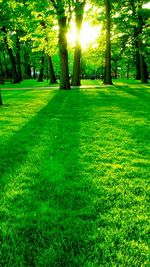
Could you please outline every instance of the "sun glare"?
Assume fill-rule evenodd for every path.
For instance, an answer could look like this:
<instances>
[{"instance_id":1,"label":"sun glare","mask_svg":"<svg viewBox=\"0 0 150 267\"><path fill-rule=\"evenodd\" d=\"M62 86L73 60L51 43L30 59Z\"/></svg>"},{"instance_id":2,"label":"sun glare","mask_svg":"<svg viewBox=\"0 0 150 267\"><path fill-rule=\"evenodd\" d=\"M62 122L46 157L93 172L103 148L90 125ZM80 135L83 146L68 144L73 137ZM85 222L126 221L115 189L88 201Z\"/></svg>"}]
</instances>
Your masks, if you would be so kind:
<instances>
[{"instance_id":1,"label":"sun glare","mask_svg":"<svg viewBox=\"0 0 150 267\"><path fill-rule=\"evenodd\" d=\"M95 41L96 41L100 34L101 30L101 26L93 26L88 23L89 22L84 22L83 24L81 33L80 38L81 45L83 49L86 49L89 44L92 44L94 46ZM74 45L76 40L76 32L75 25L72 25L70 31L69 31L67 36L68 38L68 42L70 45Z\"/></svg>"},{"instance_id":2,"label":"sun glare","mask_svg":"<svg viewBox=\"0 0 150 267\"><path fill-rule=\"evenodd\" d=\"M143 8L145 8L150 9L150 2L149 2L145 4L143 4Z\"/></svg>"}]
</instances>

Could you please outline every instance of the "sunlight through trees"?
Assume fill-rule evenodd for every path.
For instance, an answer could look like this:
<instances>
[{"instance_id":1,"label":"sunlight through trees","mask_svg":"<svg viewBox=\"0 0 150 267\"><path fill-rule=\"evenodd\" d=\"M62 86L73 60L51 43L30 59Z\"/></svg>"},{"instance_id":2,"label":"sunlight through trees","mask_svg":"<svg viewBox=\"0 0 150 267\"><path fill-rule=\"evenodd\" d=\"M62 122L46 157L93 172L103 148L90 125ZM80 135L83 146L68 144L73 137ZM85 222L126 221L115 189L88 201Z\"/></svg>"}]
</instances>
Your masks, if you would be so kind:
<instances>
[{"instance_id":1,"label":"sunlight through trees","mask_svg":"<svg viewBox=\"0 0 150 267\"><path fill-rule=\"evenodd\" d=\"M136 1L119 1L74 0L62 0L30 1L12 1L9 0L0 2L1 19L0 24L0 74L1 80L13 80L13 83L18 83L24 79L32 77L39 80L48 79L51 84L59 82L61 89L70 89L70 84L75 85L80 85L81 78L103 79L105 84L112 84L112 78L131 78L139 79L144 83L148 82L150 67L150 44L149 40L150 28L149 14L150 16L150 3L144 0Z\"/></svg>"}]
</instances>

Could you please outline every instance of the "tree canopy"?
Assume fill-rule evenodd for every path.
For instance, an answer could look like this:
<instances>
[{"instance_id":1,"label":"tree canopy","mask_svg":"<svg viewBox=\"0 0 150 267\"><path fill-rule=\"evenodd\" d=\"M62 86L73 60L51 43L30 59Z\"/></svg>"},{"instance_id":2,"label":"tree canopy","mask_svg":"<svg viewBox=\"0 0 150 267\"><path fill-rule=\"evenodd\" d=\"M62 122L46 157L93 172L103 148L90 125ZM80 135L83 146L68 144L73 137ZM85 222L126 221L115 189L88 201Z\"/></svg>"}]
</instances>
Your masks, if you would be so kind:
<instances>
[{"instance_id":1,"label":"tree canopy","mask_svg":"<svg viewBox=\"0 0 150 267\"><path fill-rule=\"evenodd\" d=\"M12 77L14 83L19 82L23 79L40 76L40 80L46 78L53 82L60 79L60 89L70 89L70 82L74 85L80 85L80 79L86 77L91 78L100 78L104 79L104 83L112 84L112 78L122 77L140 79L145 83L148 81L150 68L150 42L149 38L150 28L150 5L144 5L149 2L143 0L137 1L115 1L107 0L103 1L89 0L47 0L43 1L9 0L0 0L1 19L0 24L0 48L0 76ZM69 31L74 37L69 42ZM97 28L97 34L96 39L93 35ZM86 33L83 31L86 24Z\"/></svg>"}]
</instances>

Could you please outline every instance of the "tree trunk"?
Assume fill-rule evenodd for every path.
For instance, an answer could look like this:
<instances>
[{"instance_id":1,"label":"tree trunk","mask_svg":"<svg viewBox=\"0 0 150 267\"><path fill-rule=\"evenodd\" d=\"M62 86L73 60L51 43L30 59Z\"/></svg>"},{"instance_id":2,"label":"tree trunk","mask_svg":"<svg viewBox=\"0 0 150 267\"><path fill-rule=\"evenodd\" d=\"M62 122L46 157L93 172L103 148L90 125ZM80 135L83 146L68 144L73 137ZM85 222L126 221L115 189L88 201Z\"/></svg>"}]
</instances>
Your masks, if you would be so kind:
<instances>
[{"instance_id":1,"label":"tree trunk","mask_svg":"<svg viewBox=\"0 0 150 267\"><path fill-rule=\"evenodd\" d=\"M13 82L14 83L19 83L19 80L16 66L15 59L13 55L11 47L10 49L7 43L6 45L7 45L8 52L9 54L12 67Z\"/></svg>"},{"instance_id":2,"label":"tree trunk","mask_svg":"<svg viewBox=\"0 0 150 267\"><path fill-rule=\"evenodd\" d=\"M59 32L59 45L60 63L60 87L61 91L62 89L66 90L70 89L69 73L68 60L67 40L67 35L66 37L67 31L67 27L66 16L61 13L62 14L58 14Z\"/></svg>"},{"instance_id":3,"label":"tree trunk","mask_svg":"<svg viewBox=\"0 0 150 267\"><path fill-rule=\"evenodd\" d=\"M128 62L127 67L127 74L126 78L129 79L129 75L130 67Z\"/></svg>"},{"instance_id":4,"label":"tree trunk","mask_svg":"<svg viewBox=\"0 0 150 267\"><path fill-rule=\"evenodd\" d=\"M27 78L31 79L31 69L30 60L29 56L28 47L25 47L24 60L25 71L24 74L25 78Z\"/></svg>"},{"instance_id":5,"label":"tree trunk","mask_svg":"<svg viewBox=\"0 0 150 267\"><path fill-rule=\"evenodd\" d=\"M144 83L148 83L147 76L147 66L145 60L144 54L142 52L142 42L143 41L139 40L138 45L139 49L140 61L140 70L141 82Z\"/></svg>"},{"instance_id":6,"label":"tree trunk","mask_svg":"<svg viewBox=\"0 0 150 267\"><path fill-rule=\"evenodd\" d=\"M72 85L75 86L79 86L81 85L80 76L80 71L81 73L80 69L81 65L80 67L81 52L81 47L80 47L76 44L74 55L73 71L72 78Z\"/></svg>"},{"instance_id":7,"label":"tree trunk","mask_svg":"<svg viewBox=\"0 0 150 267\"><path fill-rule=\"evenodd\" d=\"M27 76L30 80L31 78L32 75L31 74L31 65L29 63L27 66Z\"/></svg>"},{"instance_id":8,"label":"tree trunk","mask_svg":"<svg viewBox=\"0 0 150 267\"><path fill-rule=\"evenodd\" d=\"M111 49L110 32L110 0L105 0L106 6L106 53L105 66L104 83L104 84L108 84L112 85L111 68Z\"/></svg>"},{"instance_id":9,"label":"tree trunk","mask_svg":"<svg viewBox=\"0 0 150 267\"><path fill-rule=\"evenodd\" d=\"M141 12L140 11L142 7L142 2L139 1L138 4L139 2L138 11L138 25L137 32L138 42L137 40L138 46L139 55L140 61L139 59L140 65L140 74L141 82L144 83L148 83L147 76L147 66L145 60L144 51L144 47L142 37L142 31L145 25L145 22L144 17L143 17Z\"/></svg>"},{"instance_id":10,"label":"tree trunk","mask_svg":"<svg viewBox=\"0 0 150 267\"><path fill-rule=\"evenodd\" d=\"M80 78L81 70L81 46L80 37L82 25L83 19L84 6L85 4L84 2L82 3L78 3L78 4L75 9L75 13L76 27L76 44L74 54L73 72L72 77L72 85L75 86L80 86L81 84Z\"/></svg>"},{"instance_id":11,"label":"tree trunk","mask_svg":"<svg viewBox=\"0 0 150 267\"><path fill-rule=\"evenodd\" d=\"M140 64L141 78L141 82L144 83L148 83L147 76L147 67L145 61L144 55L140 54Z\"/></svg>"},{"instance_id":12,"label":"tree trunk","mask_svg":"<svg viewBox=\"0 0 150 267\"><path fill-rule=\"evenodd\" d=\"M19 83L19 80L17 71L15 59L11 48L9 46L7 40L7 36L6 38L7 31L5 27L1 27L3 28L1 29L5 34L5 39L4 37L5 43L7 48L11 63L12 67L13 81L13 83Z\"/></svg>"},{"instance_id":13,"label":"tree trunk","mask_svg":"<svg viewBox=\"0 0 150 267\"><path fill-rule=\"evenodd\" d=\"M16 37L16 42L17 54L16 52L17 59L18 71L18 75L19 81L22 81L22 74L21 67L20 52L20 44L18 34Z\"/></svg>"},{"instance_id":14,"label":"tree trunk","mask_svg":"<svg viewBox=\"0 0 150 267\"><path fill-rule=\"evenodd\" d=\"M140 64L140 56L138 48L138 42L136 42L136 80L140 80L141 79Z\"/></svg>"},{"instance_id":15,"label":"tree trunk","mask_svg":"<svg viewBox=\"0 0 150 267\"><path fill-rule=\"evenodd\" d=\"M33 79L36 79L36 69L34 65L33 70Z\"/></svg>"},{"instance_id":16,"label":"tree trunk","mask_svg":"<svg viewBox=\"0 0 150 267\"><path fill-rule=\"evenodd\" d=\"M57 82L54 71L52 60L51 56L48 55L48 58L49 72L50 84L56 84Z\"/></svg>"},{"instance_id":17,"label":"tree trunk","mask_svg":"<svg viewBox=\"0 0 150 267\"><path fill-rule=\"evenodd\" d=\"M41 60L41 64L40 73L38 78L38 82L43 82L44 72L44 56L43 54Z\"/></svg>"}]
</instances>

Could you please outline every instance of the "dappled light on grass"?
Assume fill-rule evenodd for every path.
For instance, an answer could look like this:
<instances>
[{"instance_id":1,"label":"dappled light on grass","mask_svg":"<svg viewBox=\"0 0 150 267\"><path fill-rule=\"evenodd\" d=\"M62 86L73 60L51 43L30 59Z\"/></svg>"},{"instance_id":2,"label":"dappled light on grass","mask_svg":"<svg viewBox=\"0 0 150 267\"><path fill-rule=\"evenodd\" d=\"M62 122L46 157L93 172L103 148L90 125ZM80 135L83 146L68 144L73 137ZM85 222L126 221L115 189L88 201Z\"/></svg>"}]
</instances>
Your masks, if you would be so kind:
<instances>
[{"instance_id":1,"label":"dappled light on grass","mask_svg":"<svg viewBox=\"0 0 150 267\"><path fill-rule=\"evenodd\" d=\"M2 130L8 129L4 133L4 139L0 139L2 149L1 153L2 195L1 199L2 237L3 242L2 249L2 265L6 267L8 262L13 266L98 266L147 266L148 247L147 242L148 198L147 191L148 187L149 169L149 92L147 88L138 91L131 88L117 86L117 87L86 90L57 91L27 92L21 95L12 92L9 100L10 92L5 93L5 102L16 103L15 113L12 113L12 109L2 109L3 119ZM12 127L8 127L8 116L12 118L11 123ZM18 120L21 126L14 130L14 128ZM17 104L20 108L17 114ZM29 114L30 104L32 107Z\"/></svg>"},{"instance_id":2,"label":"dappled light on grass","mask_svg":"<svg viewBox=\"0 0 150 267\"><path fill-rule=\"evenodd\" d=\"M2 130L0 134L1 141L6 138L8 138L8 137L22 128L27 122L31 120L42 107L47 104L47 101L51 99L54 96L55 92L50 94L46 91L42 92L36 91L18 91L6 91L4 92L3 93L3 101L4 103L0 111L1 112L0 123Z\"/></svg>"},{"instance_id":3,"label":"dappled light on grass","mask_svg":"<svg viewBox=\"0 0 150 267\"><path fill-rule=\"evenodd\" d=\"M149 83L147 84L140 83L142 82L139 80L132 79L128 80L126 79L122 79L118 80L120 79L116 79L114 80L113 81L114 85L119 86L127 87L131 89L135 89L140 90L143 88L144 89L148 88L146 89L150 89L150 85Z\"/></svg>"}]
</instances>

